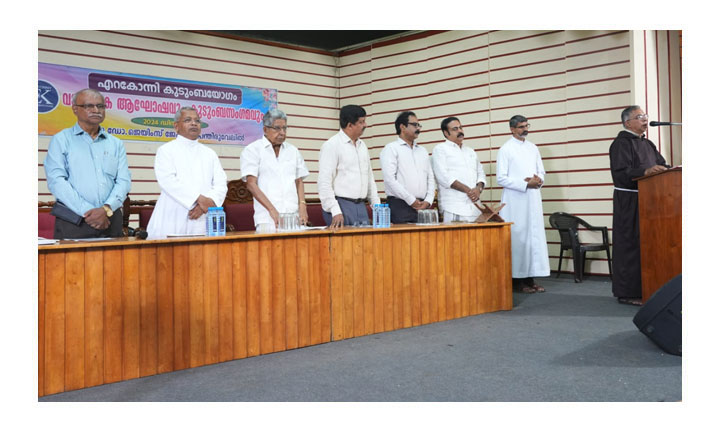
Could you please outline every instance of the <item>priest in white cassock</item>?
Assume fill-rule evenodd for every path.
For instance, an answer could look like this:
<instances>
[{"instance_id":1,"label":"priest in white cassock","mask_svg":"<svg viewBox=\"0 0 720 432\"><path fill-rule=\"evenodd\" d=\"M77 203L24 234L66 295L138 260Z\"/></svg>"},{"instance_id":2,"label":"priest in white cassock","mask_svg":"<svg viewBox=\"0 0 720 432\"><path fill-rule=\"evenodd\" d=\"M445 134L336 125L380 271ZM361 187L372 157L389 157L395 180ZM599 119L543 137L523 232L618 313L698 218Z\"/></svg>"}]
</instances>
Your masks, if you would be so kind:
<instances>
[{"instance_id":1,"label":"priest in white cassock","mask_svg":"<svg viewBox=\"0 0 720 432\"><path fill-rule=\"evenodd\" d=\"M517 291L528 293L545 292L544 288L535 282L534 277L545 277L550 275L550 271L540 190L544 182L545 172L539 151L535 144L526 139L530 125L525 116L515 115L510 120L510 129L513 136L500 148L497 158L497 182L503 189L501 202L506 204L499 213L505 221L514 223L511 227L512 268L513 288Z\"/></svg>"},{"instance_id":2,"label":"priest in white cassock","mask_svg":"<svg viewBox=\"0 0 720 432\"><path fill-rule=\"evenodd\" d=\"M208 207L222 206L227 190L227 178L216 153L211 149L198 141L201 131L201 120L196 110L191 107L181 107L176 114L174 126L178 135L176 139L161 146L157 151L154 168L156 178L161 188L161 194L156 204L147 228L149 238L161 238L171 235L203 235L206 231L206 222Z\"/></svg>"}]
</instances>

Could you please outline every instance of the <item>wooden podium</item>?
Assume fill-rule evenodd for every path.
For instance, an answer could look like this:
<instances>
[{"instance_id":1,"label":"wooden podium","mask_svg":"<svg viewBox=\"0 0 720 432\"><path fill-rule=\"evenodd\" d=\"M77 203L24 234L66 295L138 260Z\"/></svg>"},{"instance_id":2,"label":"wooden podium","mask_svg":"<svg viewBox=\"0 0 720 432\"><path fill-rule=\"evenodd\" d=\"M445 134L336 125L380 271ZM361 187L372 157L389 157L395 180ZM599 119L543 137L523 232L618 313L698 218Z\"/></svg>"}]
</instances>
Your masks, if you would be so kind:
<instances>
[{"instance_id":1,"label":"wooden podium","mask_svg":"<svg viewBox=\"0 0 720 432\"><path fill-rule=\"evenodd\" d=\"M682 272L682 167L676 167L660 173L645 176L638 178L640 238L641 249L642 299L644 303L661 287L671 279Z\"/></svg>"}]
</instances>

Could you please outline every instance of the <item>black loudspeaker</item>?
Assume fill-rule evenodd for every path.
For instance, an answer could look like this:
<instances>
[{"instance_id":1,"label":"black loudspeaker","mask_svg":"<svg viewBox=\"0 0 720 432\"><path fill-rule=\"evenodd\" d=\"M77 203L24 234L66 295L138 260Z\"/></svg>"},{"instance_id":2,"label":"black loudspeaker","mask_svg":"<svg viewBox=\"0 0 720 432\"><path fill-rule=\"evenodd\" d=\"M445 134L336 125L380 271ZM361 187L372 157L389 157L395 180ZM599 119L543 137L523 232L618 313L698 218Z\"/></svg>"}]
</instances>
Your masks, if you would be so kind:
<instances>
[{"instance_id":1,"label":"black loudspeaker","mask_svg":"<svg viewBox=\"0 0 720 432\"><path fill-rule=\"evenodd\" d=\"M667 353L680 356L682 352L682 279L680 274L672 279L652 295L648 301L642 306L633 319L634 324L657 345Z\"/></svg>"}]
</instances>

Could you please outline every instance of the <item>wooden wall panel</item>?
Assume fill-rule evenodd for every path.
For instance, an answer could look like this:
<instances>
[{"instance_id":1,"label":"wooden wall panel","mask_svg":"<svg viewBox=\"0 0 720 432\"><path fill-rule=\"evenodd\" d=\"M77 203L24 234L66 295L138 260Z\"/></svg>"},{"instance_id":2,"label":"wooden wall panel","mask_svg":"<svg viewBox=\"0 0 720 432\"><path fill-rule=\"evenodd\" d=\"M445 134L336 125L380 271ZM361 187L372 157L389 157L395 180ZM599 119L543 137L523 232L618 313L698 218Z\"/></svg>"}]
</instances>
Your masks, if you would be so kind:
<instances>
[{"instance_id":1,"label":"wooden wall panel","mask_svg":"<svg viewBox=\"0 0 720 432\"><path fill-rule=\"evenodd\" d=\"M144 246L139 249L139 301L140 311L139 377L158 374L158 320L157 265L157 249L153 246Z\"/></svg>"},{"instance_id":2,"label":"wooden wall panel","mask_svg":"<svg viewBox=\"0 0 720 432\"><path fill-rule=\"evenodd\" d=\"M45 341L44 356L45 363L44 394L50 394L57 393L65 390L65 253L61 252L47 253L45 268L45 328L44 337Z\"/></svg>"},{"instance_id":3,"label":"wooden wall panel","mask_svg":"<svg viewBox=\"0 0 720 432\"><path fill-rule=\"evenodd\" d=\"M157 328L158 332L157 339L158 346L157 363L157 369L158 373L168 372L174 370L175 346L174 319L174 254L172 245L158 245L156 249L156 278L157 306Z\"/></svg>"}]
</instances>

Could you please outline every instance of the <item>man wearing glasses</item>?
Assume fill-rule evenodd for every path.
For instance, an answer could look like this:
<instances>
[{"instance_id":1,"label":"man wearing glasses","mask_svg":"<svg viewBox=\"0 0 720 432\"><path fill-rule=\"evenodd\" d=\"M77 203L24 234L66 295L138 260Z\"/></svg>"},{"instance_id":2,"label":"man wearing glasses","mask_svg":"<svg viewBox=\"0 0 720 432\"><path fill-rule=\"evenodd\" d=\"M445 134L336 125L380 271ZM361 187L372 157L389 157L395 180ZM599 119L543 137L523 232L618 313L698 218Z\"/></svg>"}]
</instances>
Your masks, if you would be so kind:
<instances>
[{"instance_id":1,"label":"man wearing glasses","mask_svg":"<svg viewBox=\"0 0 720 432\"><path fill-rule=\"evenodd\" d=\"M55 196L56 202L51 213L55 216L54 239L107 237L123 237L121 208L130 188L131 182L124 145L119 139L111 135L100 125L105 120L105 108L103 95L94 89L83 89L74 94L72 100L72 110L78 121L73 127L64 130L55 135L50 142L44 165L49 190Z\"/></svg>"},{"instance_id":2,"label":"man wearing glasses","mask_svg":"<svg viewBox=\"0 0 720 432\"><path fill-rule=\"evenodd\" d=\"M399 114L395 122L395 130L399 138L386 145L380 154L380 158L387 201L391 210L391 223L413 223L418 221L418 210L423 210L429 208L434 200L435 188L435 182L428 152L416 143L421 130L421 125L413 112L405 111Z\"/></svg>"},{"instance_id":3,"label":"man wearing glasses","mask_svg":"<svg viewBox=\"0 0 720 432\"><path fill-rule=\"evenodd\" d=\"M195 108L187 106L179 109L175 116L174 127L177 133L177 138L159 147L156 154L154 170L161 191L147 228L148 238L163 238L169 235L205 235L208 208L222 205L227 191L227 178L215 151L198 141L202 127L202 122Z\"/></svg>"},{"instance_id":4,"label":"man wearing glasses","mask_svg":"<svg viewBox=\"0 0 720 432\"><path fill-rule=\"evenodd\" d=\"M247 187L253 196L254 204L254 222L256 227L261 224L272 224L277 228L280 213L299 213L300 224L306 224L308 219L303 180L309 173L302 156L297 148L285 140L287 132L287 115L282 111L273 108L263 116L263 125L264 137L248 145L243 151L240 158L242 179L247 182Z\"/></svg>"},{"instance_id":5,"label":"man wearing glasses","mask_svg":"<svg viewBox=\"0 0 720 432\"><path fill-rule=\"evenodd\" d=\"M637 182L631 179L663 171L669 167L652 142L645 137L649 118L639 106L635 105L622 110L621 119L624 129L617 136L611 145L609 152L611 173L614 185L613 202L613 242L612 265L613 269L612 284L613 294L620 303L640 306L642 302L638 200L638 189Z\"/></svg>"},{"instance_id":6,"label":"man wearing glasses","mask_svg":"<svg viewBox=\"0 0 720 432\"><path fill-rule=\"evenodd\" d=\"M441 122L441 129L446 140L434 147L431 160L438 187L438 204L443 216L443 222L463 221L472 222L480 215L480 210L474 205L477 203L486 183L485 173L473 149L463 144L464 138L464 132L458 117L448 117Z\"/></svg>"},{"instance_id":7,"label":"man wearing glasses","mask_svg":"<svg viewBox=\"0 0 720 432\"><path fill-rule=\"evenodd\" d=\"M517 291L527 293L545 292L544 288L535 282L534 277L548 277L550 272L540 189L544 182L545 171L539 151L535 144L526 139L530 126L525 116L515 115L510 119L509 124L512 136L500 149L497 155L496 177L498 185L503 187L501 202L505 204L499 213L506 222L512 222L511 231L512 268L513 288Z\"/></svg>"}]
</instances>

